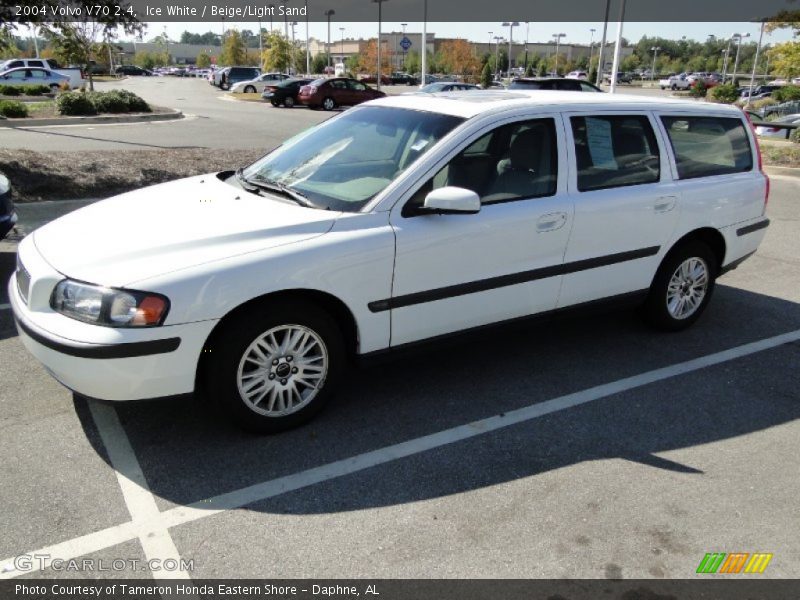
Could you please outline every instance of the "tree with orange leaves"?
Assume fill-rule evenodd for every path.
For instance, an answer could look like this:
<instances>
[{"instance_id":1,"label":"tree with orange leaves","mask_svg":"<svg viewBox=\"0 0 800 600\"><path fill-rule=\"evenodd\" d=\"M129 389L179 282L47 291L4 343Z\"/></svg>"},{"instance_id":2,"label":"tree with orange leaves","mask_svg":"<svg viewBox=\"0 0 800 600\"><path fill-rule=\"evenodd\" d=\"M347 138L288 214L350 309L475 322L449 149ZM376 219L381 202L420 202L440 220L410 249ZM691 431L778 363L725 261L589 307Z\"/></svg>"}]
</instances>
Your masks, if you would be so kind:
<instances>
[{"instance_id":1,"label":"tree with orange leaves","mask_svg":"<svg viewBox=\"0 0 800 600\"><path fill-rule=\"evenodd\" d=\"M377 67L377 43L374 39L369 41L359 55L358 68L360 72L364 72L375 75ZM381 49L381 68L382 74L387 75L390 73L390 69L388 52L385 43Z\"/></svg>"},{"instance_id":2,"label":"tree with orange leaves","mask_svg":"<svg viewBox=\"0 0 800 600\"><path fill-rule=\"evenodd\" d=\"M446 68L447 71L461 75L464 81L470 81L477 82L480 77L480 61L470 44L466 40L460 39L447 41L442 44L440 49L442 66Z\"/></svg>"}]
</instances>

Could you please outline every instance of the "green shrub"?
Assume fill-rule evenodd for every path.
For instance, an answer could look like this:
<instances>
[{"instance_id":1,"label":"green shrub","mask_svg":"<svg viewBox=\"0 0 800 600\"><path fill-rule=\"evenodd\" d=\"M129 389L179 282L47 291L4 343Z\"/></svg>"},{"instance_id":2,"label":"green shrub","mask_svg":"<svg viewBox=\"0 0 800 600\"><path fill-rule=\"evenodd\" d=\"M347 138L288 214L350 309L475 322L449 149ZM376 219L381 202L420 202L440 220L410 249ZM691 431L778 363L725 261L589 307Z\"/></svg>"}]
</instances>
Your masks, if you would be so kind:
<instances>
[{"instance_id":1,"label":"green shrub","mask_svg":"<svg viewBox=\"0 0 800 600\"><path fill-rule=\"evenodd\" d=\"M791 132L790 136L790 140L795 143L800 144L800 129L796 129Z\"/></svg>"},{"instance_id":2,"label":"green shrub","mask_svg":"<svg viewBox=\"0 0 800 600\"><path fill-rule=\"evenodd\" d=\"M689 92L692 97L701 98L705 97L708 89L706 85L703 81L698 79L695 84L691 87Z\"/></svg>"},{"instance_id":3,"label":"green shrub","mask_svg":"<svg viewBox=\"0 0 800 600\"><path fill-rule=\"evenodd\" d=\"M21 90L19 86L16 86L4 84L0 84L0 95L11 96L17 96L21 95Z\"/></svg>"},{"instance_id":4,"label":"green shrub","mask_svg":"<svg viewBox=\"0 0 800 600\"><path fill-rule=\"evenodd\" d=\"M127 90L115 90L111 92L106 92L109 94L114 93L124 100L127 104L128 110L130 112L151 112L151 109L147 102L137 95Z\"/></svg>"},{"instance_id":5,"label":"green shrub","mask_svg":"<svg viewBox=\"0 0 800 600\"><path fill-rule=\"evenodd\" d=\"M736 85L730 84L725 84L723 85L719 85L712 88L708 91L708 97L712 102L730 104L736 101L739 97Z\"/></svg>"},{"instance_id":6,"label":"green shrub","mask_svg":"<svg viewBox=\"0 0 800 600\"><path fill-rule=\"evenodd\" d=\"M57 109L60 114L69 116L94 115L97 111L94 104L86 94L81 92L67 92L59 95L56 100L56 105Z\"/></svg>"},{"instance_id":7,"label":"green shrub","mask_svg":"<svg viewBox=\"0 0 800 600\"><path fill-rule=\"evenodd\" d=\"M774 105L778 103L775 99L770 97L766 98L762 98L751 103L751 108L756 111L759 111L764 108L768 106Z\"/></svg>"},{"instance_id":8,"label":"green shrub","mask_svg":"<svg viewBox=\"0 0 800 600\"><path fill-rule=\"evenodd\" d=\"M772 92L772 96L771 97L780 103L791 101L800 100L800 86L792 85L781 87Z\"/></svg>"},{"instance_id":9,"label":"green shrub","mask_svg":"<svg viewBox=\"0 0 800 600\"><path fill-rule=\"evenodd\" d=\"M124 113L129 112L129 105L125 98L118 93L117 90L106 92L93 92L87 93L87 96L94 106L97 113Z\"/></svg>"},{"instance_id":10,"label":"green shrub","mask_svg":"<svg viewBox=\"0 0 800 600\"><path fill-rule=\"evenodd\" d=\"M0 114L8 118L23 118L28 116L28 110L26 105L22 102L10 100L0 100Z\"/></svg>"}]
</instances>

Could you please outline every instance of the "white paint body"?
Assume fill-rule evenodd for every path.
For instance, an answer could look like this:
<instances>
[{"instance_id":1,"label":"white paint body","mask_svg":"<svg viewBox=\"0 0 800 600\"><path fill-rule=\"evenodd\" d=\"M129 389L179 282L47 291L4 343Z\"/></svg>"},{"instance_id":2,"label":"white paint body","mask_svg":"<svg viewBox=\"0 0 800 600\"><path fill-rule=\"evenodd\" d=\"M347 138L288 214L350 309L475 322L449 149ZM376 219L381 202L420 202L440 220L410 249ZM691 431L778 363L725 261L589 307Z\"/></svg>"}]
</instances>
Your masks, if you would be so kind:
<instances>
[{"instance_id":1,"label":"white paint body","mask_svg":"<svg viewBox=\"0 0 800 600\"><path fill-rule=\"evenodd\" d=\"M19 257L32 278L27 303L22 300L14 277L9 283L9 296L25 347L64 384L83 395L110 400L132 400L193 392L199 359L209 334L224 316L248 301L288 290L309 290L338 299L351 313L358 333L357 353L364 354L492 323L649 288L661 260L680 238L700 228L714 228L725 238L724 267L754 252L763 238L765 229L739 236L736 230L764 220L767 180L756 161L757 143L747 126L754 167L748 172L678 181L673 152L657 116L713 115L745 119L736 108L679 101L563 92L474 91L461 94L389 97L368 104L439 112L467 119L402 173L358 213L342 213L306 208L248 193L225 183L212 174L184 179L124 194L76 211L37 230L19 245ZM558 174L555 196L486 205L476 214L402 216L402 208L419 186L477 138L503 124L545 116L556 119ZM653 125L661 156L661 180L657 183L579 193L570 115L645 115ZM101 285L165 294L172 306L162 327L112 328L83 323L54 312L49 301L56 284L66 277ZM375 304L399 297L648 247L658 247L657 253L636 260L389 309L375 310ZM65 355L38 342L24 328L52 341L92 346L181 338L177 351L132 358L89 359Z\"/></svg>"}]
</instances>

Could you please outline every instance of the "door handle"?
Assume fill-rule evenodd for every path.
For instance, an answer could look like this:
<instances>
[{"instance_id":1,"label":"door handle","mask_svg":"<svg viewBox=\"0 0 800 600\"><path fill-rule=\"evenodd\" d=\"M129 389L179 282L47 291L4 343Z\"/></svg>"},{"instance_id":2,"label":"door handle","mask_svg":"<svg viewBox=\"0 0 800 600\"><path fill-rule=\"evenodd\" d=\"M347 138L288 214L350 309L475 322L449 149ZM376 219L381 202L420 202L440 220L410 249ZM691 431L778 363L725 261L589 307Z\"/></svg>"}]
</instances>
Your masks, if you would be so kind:
<instances>
[{"instance_id":1,"label":"door handle","mask_svg":"<svg viewBox=\"0 0 800 600\"><path fill-rule=\"evenodd\" d=\"M677 200L677 196L663 196L658 198L654 206L655 212L668 212L672 210L675 206Z\"/></svg>"},{"instance_id":2,"label":"door handle","mask_svg":"<svg viewBox=\"0 0 800 600\"><path fill-rule=\"evenodd\" d=\"M567 220L567 214L562 212L563 213L552 213L544 215L537 220L537 232L543 232L554 231L563 227Z\"/></svg>"}]
</instances>

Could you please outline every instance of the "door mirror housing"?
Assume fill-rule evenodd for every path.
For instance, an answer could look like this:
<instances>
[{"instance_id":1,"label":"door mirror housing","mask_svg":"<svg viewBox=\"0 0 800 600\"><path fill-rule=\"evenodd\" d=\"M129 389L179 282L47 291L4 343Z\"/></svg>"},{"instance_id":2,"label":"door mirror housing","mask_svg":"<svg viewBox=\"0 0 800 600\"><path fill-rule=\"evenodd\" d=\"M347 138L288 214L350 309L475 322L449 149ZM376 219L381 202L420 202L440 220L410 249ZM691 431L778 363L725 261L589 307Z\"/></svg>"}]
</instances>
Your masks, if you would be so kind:
<instances>
[{"instance_id":1,"label":"door mirror housing","mask_svg":"<svg viewBox=\"0 0 800 600\"><path fill-rule=\"evenodd\" d=\"M426 197L421 212L425 213L440 214L475 214L479 212L481 208L481 203L478 194L471 190L458 187L447 186L431 191Z\"/></svg>"}]
</instances>

